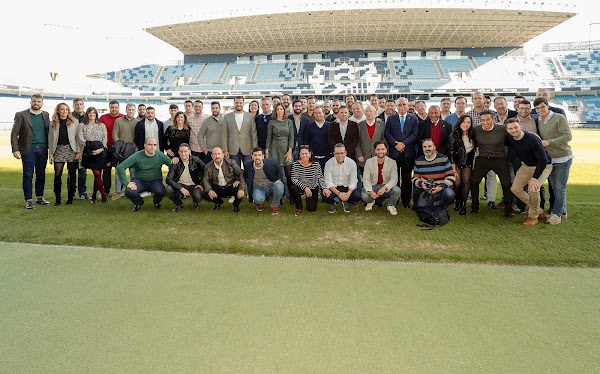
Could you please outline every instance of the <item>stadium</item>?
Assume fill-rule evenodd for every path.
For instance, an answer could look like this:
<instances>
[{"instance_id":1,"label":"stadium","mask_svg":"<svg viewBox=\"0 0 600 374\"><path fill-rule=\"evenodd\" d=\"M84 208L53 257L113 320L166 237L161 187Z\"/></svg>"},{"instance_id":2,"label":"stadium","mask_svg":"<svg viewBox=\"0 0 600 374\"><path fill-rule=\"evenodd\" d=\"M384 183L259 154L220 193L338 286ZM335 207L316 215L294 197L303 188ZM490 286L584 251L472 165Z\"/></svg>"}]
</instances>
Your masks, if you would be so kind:
<instances>
[{"instance_id":1,"label":"stadium","mask_svg":"<svg viewBox=\"0 0 600 374\"><path fill-rule=\"evenodd\" d=\"M82 96L88 101L106 102L111 99L149 103L158 107L158 115L166 114L166 105L189 99L219 99L226 109L231 106L231 97L238 95L255 98L263 96L288 94L294 97L314 95L319 101L342 97L350 92L364 102L373 93L394 99L400 96L424 100L429 103L439 102L439 97L465 95L478 91L510 97L517 94L534 97L539 88L551 89L556 104L566 110L570 123L597 126L600 122L600 62L599 41L548 44L535 56L526 55L523 44L575 16L576 6L546 1L540 11L541 3L529 2L486 1L481 7L477 1L448 0L444 2L390 1L367 3L355 1L327 1L309 4L292 4L273 10L256 8L207 13L182 22L146 27L146 32L178 49L183 55L183 60L173 65L148 64L115 71L89 74L84 78L65 80L60 73L51 80L31 80L27 82L0 82L0 91L5 97L26 96L32 91L42 91L49 99ZM357 33L357 23L369 25ZM432 31L427 25L436 24Z\"/></svg>"},{"instance_id":2,"label":"stadium","mask_svg":"<svg viewBox=\"0 0 600 374\"><path fill-rule=\"evenodd\" d=\"M537 51L529 50L528 43L577 17L582 12L567 0L315 0L267 7L261 2L196 13L181 9L182 16L167 18L151 2L135 5L160 16L145 25L144 33L179 50L181 59L167 63L149 52L142 63L87 71L83 74L44 66L19 75L11 69L0 71L0 292L0 369L13 373L149 372L236 373L599 373L600 244L600 38L589 29L588 41L546 43ZM45 112L78 98L106 114L111 100L119 100L121 114L127 103L152 105L159 120L169 119L169 105L200 99L207 115L212 101L220 101L223 113L232 111L235 96L253 99L288 94L294 99L315 95L318 104L351 95L366 103L372 94L395 100L404 97L438 105L443 98L467 97L470 110L472 93L506 97L510 108L516 94L533 100L542 87L553 93L551 105L565 110L573 135L571 143L576 158L569 179L569 219L559 225L523 226L519 215L510 220L483 205L480 214L456 215L445 225L428 231L421 227L413 211L399 208L397 217L378 207L329 214L320 202L317 211L295 216L293 207L283 206L279 215L261 212L247 200L235 214L226 201L222 210L213 210L209 200L194 209L189 198L181 212L172 212L173 204L166 198L161 209L153 209L150 196L142 210L133 214L128 198L93 203L77 198L72 205L23 207L23 164L10 153L9 133L16 113L29 107L32 94L42 93ZM46 165L46 193L52 195L53 165ZM126 20L124 14L109 13L114 2L106 1L103 12ZM87 173L88 192L94 178ZM155 2L166 9L177 5Z\"/></svg>"}]
</instances>

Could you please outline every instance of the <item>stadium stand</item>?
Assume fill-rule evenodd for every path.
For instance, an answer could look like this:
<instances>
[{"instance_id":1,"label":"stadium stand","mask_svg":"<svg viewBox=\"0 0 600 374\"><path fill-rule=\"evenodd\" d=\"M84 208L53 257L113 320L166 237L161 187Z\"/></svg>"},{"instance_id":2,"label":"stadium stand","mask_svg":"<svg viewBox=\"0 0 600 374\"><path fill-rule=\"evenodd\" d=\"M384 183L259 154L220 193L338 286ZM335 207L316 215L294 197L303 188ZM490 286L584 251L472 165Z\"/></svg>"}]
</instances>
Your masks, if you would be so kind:
<instances>
[{"instance_id":1,"label":"stadium stand","mask_svg":"<svg viewBox=\"0 0 600 374\"><path fill-rule=\"evenodd\" d=\"M219 79L226 64L224 63L208 63L204 68L199 75L194 81L196 83L220 83L223 81Z\"/></svg>"}]
</instances>

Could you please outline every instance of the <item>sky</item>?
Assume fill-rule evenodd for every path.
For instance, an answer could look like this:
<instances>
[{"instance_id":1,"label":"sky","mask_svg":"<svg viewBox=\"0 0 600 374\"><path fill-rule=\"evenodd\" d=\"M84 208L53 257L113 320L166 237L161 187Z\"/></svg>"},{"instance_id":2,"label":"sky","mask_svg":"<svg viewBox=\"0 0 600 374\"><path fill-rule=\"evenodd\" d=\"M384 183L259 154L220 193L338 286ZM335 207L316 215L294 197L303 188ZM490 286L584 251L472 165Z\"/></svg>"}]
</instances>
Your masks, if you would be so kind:
<instances>
[{"instance_id":1,"label":"sky","mask_svg":"<svg viewBox=\"0 0 600 374\"><path fill-rule=\"evenodd\" d=\"M145 27L192 19L203 12L221 9L220 2L171 0L167 1L149 0L142 1L112 0L75 2L71 1L33 0L11 2L10 11L4 10L0 16L0 31L3 56L0 60L0 77L9 74L16 77L26 77L33 72L47 74L52 70L64 74L82 74L99 73L147 64L174 64L184 58L180 51L143 31ZM571 4L576 3L579 15L536 38L526 45L527 50L538 51L543 43L552 42L579 41L600 40L600 16L595 10L593 0L571 0ZM228 0L225 6L233 8L256 6L265 8L280 6L281 0L267 0L250 3L246 0Z\"/></svg>"}]
</instances>

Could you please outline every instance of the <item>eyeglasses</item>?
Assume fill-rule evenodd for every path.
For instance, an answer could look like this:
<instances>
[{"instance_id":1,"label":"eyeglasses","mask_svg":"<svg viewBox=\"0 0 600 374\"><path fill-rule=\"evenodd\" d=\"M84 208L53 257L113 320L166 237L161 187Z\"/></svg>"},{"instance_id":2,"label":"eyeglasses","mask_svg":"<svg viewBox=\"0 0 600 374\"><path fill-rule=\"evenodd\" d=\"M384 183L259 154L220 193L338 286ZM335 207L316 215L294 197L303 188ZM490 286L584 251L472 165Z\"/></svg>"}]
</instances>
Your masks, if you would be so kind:
<instances>
[{"instance_id":1,"label":"eyeglasses","mask_svg":"<svg viewBox=\"0 0 600 374\"><path fill-rule=\"evenodd\" d=\"M342 155L346 154L346 151L342 151L344 152L336 152L333 154L338 155Z\"/></svg>"}]
</instances>

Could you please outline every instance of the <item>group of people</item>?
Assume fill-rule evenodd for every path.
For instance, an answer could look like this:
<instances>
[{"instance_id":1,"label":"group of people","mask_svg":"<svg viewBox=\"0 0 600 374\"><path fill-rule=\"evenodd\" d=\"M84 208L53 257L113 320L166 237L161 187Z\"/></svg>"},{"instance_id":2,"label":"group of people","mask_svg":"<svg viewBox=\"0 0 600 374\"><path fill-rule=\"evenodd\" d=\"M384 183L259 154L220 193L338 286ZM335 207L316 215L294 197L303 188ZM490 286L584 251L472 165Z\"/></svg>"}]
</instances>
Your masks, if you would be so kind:
<instances>
[{"instance_id":1,"label":"group of people","mask_svg":"<svg viewBox=\"0 0 600 374\"><path fill-rule=\"evenodd\" d=\"M250 101L246 112L244 97L234 97L234 111L222 115L219 101L211 101L211 115L204 115L202 100L186 101L182 112L175 103L169 106L170 119L162 123L151 106L127 104L123 116L117 101L109 101L109 112L100 117L95 107L85 109L82 99L73 100L73 113L65 102L57 105L52 117L42 109L42 95L32 95L30 108L16 114L11 136L13 154L23 162L23 189L27 209L49 204L43 195L46 162L53 164L55 205L61 204L62 175L66 163L68 173L66 204L72 204L75 196L96 202L99 194L102 201L107 203L111 188L112 168L116 167L113 201L125 195L134 203L133 211L139 211L147 194L152 194L155 208L159 208L165 194L175 203L175 213L183 209L183 200L191 196L194 208L198 208L201 200L210 200L217 211L228 197L237 213L245 193L261 212L270 198L270 213L277 214L283 202L289 200L295 207L295 215L317 209L319 196L331 214L340 206L347 213L362 200L365 211L385 205L390 214L396 215L398 205L406 208L426 204L447 206L454 202L454 209L464 216L470 194L472 214L479 213L479 184L486 177L486 199L491 210L503 209L507 218L529 206L524 224L530 226L545 218L551 225L567 220L566 186L573 155L569 145L571 134L564 112L550 105L550 91L540 90L533 104L520 95L514 98L514 110L509 110L505 96L493 98L494 110L486 106L486 96L480 92L473 93L471 110L466 113L467 97L454 97L455 113L448 97L426 109L425 101L412 101L402 97L394 101L373 95L365 106L351 95L318 105L315 96L293 100L287 95ZM550 217L544 213L545 196L543 186L547 178L550 186ZM93 192L90 199L85 188L87 168L94 174ZM500 180L503 196L502 203L495 205L497 175ZM169 168L164 186L162 171L163 164ZM36 200L31 196L34 171Z\"/></svg>"}]
</instances>

